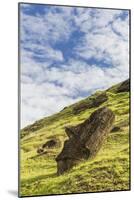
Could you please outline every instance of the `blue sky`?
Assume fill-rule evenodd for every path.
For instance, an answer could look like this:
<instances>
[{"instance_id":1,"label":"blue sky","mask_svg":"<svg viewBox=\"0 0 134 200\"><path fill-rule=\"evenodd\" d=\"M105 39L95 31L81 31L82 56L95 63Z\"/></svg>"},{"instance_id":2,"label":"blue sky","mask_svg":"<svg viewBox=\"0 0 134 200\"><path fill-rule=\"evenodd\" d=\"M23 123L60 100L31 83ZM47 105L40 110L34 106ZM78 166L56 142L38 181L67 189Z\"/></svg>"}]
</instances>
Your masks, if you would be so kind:
<instances>
[{"instance_id":1,"label":"blue sky","mask_svg":"<svg viewBox=\"0 0 134 200\"><path fill-rule=\"evenodd\" d=\"M129 74L129 14L127 10L118 10L104 9L86 8L54 6L31 4L20 4L20 28L21 68L21 126L23 127L45 116L47 116L59 111L64 107L92 94L94 91L107 88L116 83L124 80L128 78Z\"/></svg>"}]
</instances>

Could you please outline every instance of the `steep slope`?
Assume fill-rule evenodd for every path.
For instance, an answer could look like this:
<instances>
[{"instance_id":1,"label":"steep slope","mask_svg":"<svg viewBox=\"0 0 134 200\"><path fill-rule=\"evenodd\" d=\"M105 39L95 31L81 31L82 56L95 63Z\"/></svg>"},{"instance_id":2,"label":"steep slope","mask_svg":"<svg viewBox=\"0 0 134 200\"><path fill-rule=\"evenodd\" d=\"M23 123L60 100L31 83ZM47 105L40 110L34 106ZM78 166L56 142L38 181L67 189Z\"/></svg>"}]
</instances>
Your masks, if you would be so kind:
<instances>
[{"instance_id":1,"label":"steep slope","mask_svg":"<svg viewBox=\"0 0 134 200\"><path fill-rule=\"evenodd\" d=\"M31 125L28 126L21 130L20 153L20 178L21 182L20 195L23 196L56 194L92 192L102 191L125 190L129 190L129 118L129 82L125 81L114 86L105 91L98 91L93 95L75 104L68 106L58 113L40 120ZM85 161L59 177L56 173L57 169L55 159L63 147L64 142L67 138L67 135L65 134L64 127L68 125L76 125L82 122L89 117L91 113L102 106L106 106L112 110L116 117L113 130L109 133L108 137L100 151L94 159ZM51 148L47 148L43 154L38 154L36 150L50 139L55 139L58 141L56 146Z\"/></svg>"}]
</instances>

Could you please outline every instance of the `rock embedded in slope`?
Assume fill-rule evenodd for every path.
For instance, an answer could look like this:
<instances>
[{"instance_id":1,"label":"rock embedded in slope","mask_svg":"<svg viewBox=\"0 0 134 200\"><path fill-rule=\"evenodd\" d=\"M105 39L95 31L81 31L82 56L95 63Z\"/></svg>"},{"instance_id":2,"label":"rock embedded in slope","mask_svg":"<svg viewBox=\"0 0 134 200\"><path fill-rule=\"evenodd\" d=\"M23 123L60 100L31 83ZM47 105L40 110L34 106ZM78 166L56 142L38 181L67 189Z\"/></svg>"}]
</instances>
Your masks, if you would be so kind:
<instances>
[{"instance_id":1,"label":"rock embedded in slope","mask_svg":"<svg viewBox=\"0 0 134 200\"><path fill-rule=\"evenodd\" d=\"M109 109L107 107L103 107L99 109L92 113L90 117L82 123L76 126L70 127L66 127L65 130L69 138L69 140L64 141L64 146L60 154L56 157L57 165L57 173L58 175L62 174L66 171L67 171L77 164L83 160L90 159L94 157L102 146L105 139L113 126L114 121L115 117L114 113Z\"/></svg>"},{"instance_id":2,"label":"rock embedded in slope","mask_svg":"<svg viewBox=\"0 0 134 200\"><path fill-rule=\"evenodd\" d=\"M117 90L117 93L124 92L129 92L130 90L130 79L127 80L121 83Z\"/></svg>"},{"instance_id":3,"label":"rock embedded in slope","mask_svg":"<svg viewBox=\"0 0 134 200\"><path fill-rule=\"evenodd\" d=\"M38 154L43 154L44 153L44 149L42 148L38 148L37 151Z\"/></svg>"},{"instance_id":4,"label":"rock embedded in slope","mask_svg":"<svg viewBox=\"0 0 134 200\"><path fill-rule=\"evenodd\" d=\"M42 145L42 148L52 148L56 146L57 144L57 140L53 139L50 140L46 142L46 143Z\"/></svg>"},{"instance_id":5,"label":"rock embedded in slope","mask_svg":"<svg viewBox=\"0 0 134 200\"><path fill-rule=\"evenodd\" d=\"M111 130L111 132L116 132L121 131L121 128L118 126L114 126Z\"/></svg>"},{"instance_id":6,"label":"rock embedded in slope","mask_svg":"<svg viewBox=\"0 0 134 200\"><path fill-rule=\"evenodd\" d=\"M38 120L40 121L36 121L36 122L32 124L27 126L24 128L23 129L24 132L34 132L44 127L44 125L41 121L43 120Z\"/></svg>"},{"instance_id":7,"label":"rock embedded in slope","mask_svg":"<svg viewBox=\"0 0 134 200\"><path fill-rule=\"evenodd\" d=\"M108 100L108 96L107 96L106 92L104 92L100 94L95 97L97 98L89 99L89 101L83 102L80 104L76 105L73 109L73 113L75 114L79 114L80 112L90 108L98 107L99 106L103 103Z\"/></svg>"}]
</instances>

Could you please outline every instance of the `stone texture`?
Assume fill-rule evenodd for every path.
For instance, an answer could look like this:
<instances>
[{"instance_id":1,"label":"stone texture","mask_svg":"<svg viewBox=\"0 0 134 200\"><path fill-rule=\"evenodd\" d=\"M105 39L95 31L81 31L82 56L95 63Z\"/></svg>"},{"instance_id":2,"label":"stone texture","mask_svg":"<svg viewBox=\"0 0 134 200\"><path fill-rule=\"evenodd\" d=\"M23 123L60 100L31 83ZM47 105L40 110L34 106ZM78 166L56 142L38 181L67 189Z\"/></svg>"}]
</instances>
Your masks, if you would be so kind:
<instances>
[{"instance_id":1,"label":"stone texture","mask_svg":"<svg viewBox=\"0 0 134 200\"><path fill-rule=\"evenodd\" d=\"M66 127L65 128L66 134L68 135L69 139L64 142L64 146L60 154L56 157L57 165L57 173L58 175L62 174L70 169L75 165L79 163L80 161L93 158L97 153L101 147L107 135L110 131L113 126L113 124L115 117L112 111L106 107L103 107L99 109L92 113L90 117L82 123L76 126Z\"/></svg>"},{"instance_id":2,"label":"stone texture","mask_svg":"<svg viewBox=\"0 0 134 200\"><path fill-rule=\"evenodd\" d=\"M117 92L117 93L124 92L129 92L130 90L130 80L129 79L125 81L121 83L122 84L118 87Z\"/></svg>"},{"instance_id":3,"label":"stone texture","mask_svg":"<svg viewBox=\"0 0 134 200\"><path fill-rule=\"evenodd\" d=\"M40 148L38 148L37 151L38 154L43 154L44 153L44 149Z\"/></svg>"},{"instance_id":4,"label":"stone texture","mask_svg":"<svg viewBox=\"0 0 134 200\"><path fill-rule=\"evenodd\" d=\"M121 131L121 128L118 126L114 126L111 131L112 132L116 132Z\"/></svg>"},{"instance_id":5,"label":"stone texture","mask_svg":"<svg viewBox=\"0 0 134 200\"><path fill-rule=\"evenodd\" d=\"M99 95L92 99L92 98L87 101L77 105L73 108L73 113L75 114L79 114L80 112L90 108L97 107L101 105L103 103L108 100L108 98L105 92L104 92L100 94Z\"/></svg>"},{"instance_id":6,"label":"stone texture","mask_svg":"<svg viewBox=\"0 0 134 200\"><path fill-rule=\"evenodd\" d=\"M28 132L34 132L42 128L43 128L44 124L43 124L42 120L38 120L40 121L37 121L31 125L29 125L23 129L23 131Z\"/></svg>"},{"instance_id":7,"label":"stone texture","mask_svg":"<svg viewBox=\"0 0 134 200\"><path fill-rule=\"evenodd\" d=\"M42 148L47 148L45 147L49 148L52 148L56 146L57 145L57 141L54 139L52 139L46 142L46 143L42 145Z\"/></svg>"}]
</instances>

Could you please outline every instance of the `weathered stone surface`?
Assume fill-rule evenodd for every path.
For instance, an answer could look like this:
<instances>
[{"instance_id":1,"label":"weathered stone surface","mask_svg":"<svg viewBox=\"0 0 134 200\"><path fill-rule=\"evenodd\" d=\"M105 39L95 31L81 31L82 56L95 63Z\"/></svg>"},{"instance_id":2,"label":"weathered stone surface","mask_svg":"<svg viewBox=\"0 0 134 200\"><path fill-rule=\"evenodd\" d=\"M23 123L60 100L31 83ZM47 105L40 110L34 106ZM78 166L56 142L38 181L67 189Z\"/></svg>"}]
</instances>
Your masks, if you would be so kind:
<instances>
[{"instance_id":1,"label":"weathered stone surface","mask_svg":"<svg viewBox=\"0 0 134 200\"><path fill-rule=\"evenodd\" d=\"M57 174L59 175L70 169L75 165L81 161L89 158L93 158L97 153L101 147L108 133L111 129L113 125L114 119L115 117L112 111L106 107L103 107L92 113L90 117L82 123L76 126L70 127L66 127L65 130L69 138L69 140L64 141L64 146L61 152L57 157L56 159L57 163Z\"/></svg>"},{"instance_id":2,"label":"weathered stone surface","mask_svg":"<svg viewBox=\"0 0 134 200\"><path fill-rule=\"evenodd\" d=\"M44 153L44 149L40 148L38 148L37 151L38 154L43 154Z\"/></svg>"},{"instance_id":3,"label":"weathered stone surface","mask_svg":"<svg viewBox=\"0 0 134 200\"><path fill-rule=\"evenodd\" d=\"M63 108L62 111L68 108L67 106Z\"/></svg>"},{"instance_id":4,"label":"weathered stone surface","mask_svg":"<svg viewBox=\"0 0 134 200\"><path fill-rule=\"evenodd\" d=\"M48 141L37 149L37 154L41 154L39 155L46 153L48 152L44 150L46 149L44 148L52 148L56 146L57 144L57 140L56 139L52 139Z\"/></svg>"},{"instance_id":5,"label":"weathered stone surface","mask_svg":"<svg viewBox=\"0 0 134 200\"><path fill-rule=\"evenodd\" d=\"M129 79L125 81L121 83L122 84L118 87L117 92L117 93L124 92L129 92L130 90L130 80Z\"/></svg>"},{"instance_id":6,"label":"weathered stone surface","mask_svg":"<svg viewBox=\"0 0 134 200\"><path fill-rule=\"evenodd\" d=\"M73 113L75 114L79 114L80 112L90 108L97 107L101 105L103 103L108 100L108 97L105 92L104 92L100 94L95 98L91 99L90 98L88 102L84 102L75 106L73 109Z\"/></svg>"},{"instance_id":7,"label":"weathered stone surface","mask_svg":"<svg viewBox=\"0 0 134 200\"><path fill-rule=\"evenodd\" d=\"M43 125L42 120L38 120L40 121L37 121L34 123L25 127L23 130L25 132L34 132L42 128L43 128L44 124Z\"/></svg>"},{"instance_id":8,"label":"weathered stone surface","mask_svg":"<svg viewBox=\"0 0 134 200\"><path fill-rule=\"evenodd\" d=\"M56 146L57 142L55 139L52 139L46 142L46 143L42 145L42 148L47 148L45 147L50 148L51 148Z\"/></svg>"},{"instance_id":9,"label":"weathered stone surface","mask_svg":"<svg viewBox=\"0 0 134 200\"><path fill-rule=\"evenodd\" d=\"M116 132L121 131L121 128L118 126L114 126L111 131L112 132Z\"/></svg>"}]
</instances>

